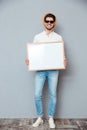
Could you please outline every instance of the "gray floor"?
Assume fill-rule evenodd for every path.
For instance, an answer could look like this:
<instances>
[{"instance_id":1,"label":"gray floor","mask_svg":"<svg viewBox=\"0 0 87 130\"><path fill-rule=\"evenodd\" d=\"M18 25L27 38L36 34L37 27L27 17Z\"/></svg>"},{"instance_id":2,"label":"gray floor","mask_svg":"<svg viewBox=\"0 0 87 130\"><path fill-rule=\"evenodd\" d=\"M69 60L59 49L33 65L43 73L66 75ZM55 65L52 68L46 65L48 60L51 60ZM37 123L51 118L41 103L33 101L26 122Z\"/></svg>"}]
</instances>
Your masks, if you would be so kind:
<instances>
[{"instance_id":1,"label":"gray floor","mask_svg":"<svg viewBox=\"0 0 87 130\"><path fill-rule=\"evenodd\" d=\"M44 121L43 125L39 126L40 127L34 128L32 127L32 123L37 119L20 119L16 118L18 119L0 119L0 130L50 130L48 123L48 119L44 119ZM51 130L87 130L87 119L55 119L56 128L54 129Z\"/></svg>"}]
</instances>

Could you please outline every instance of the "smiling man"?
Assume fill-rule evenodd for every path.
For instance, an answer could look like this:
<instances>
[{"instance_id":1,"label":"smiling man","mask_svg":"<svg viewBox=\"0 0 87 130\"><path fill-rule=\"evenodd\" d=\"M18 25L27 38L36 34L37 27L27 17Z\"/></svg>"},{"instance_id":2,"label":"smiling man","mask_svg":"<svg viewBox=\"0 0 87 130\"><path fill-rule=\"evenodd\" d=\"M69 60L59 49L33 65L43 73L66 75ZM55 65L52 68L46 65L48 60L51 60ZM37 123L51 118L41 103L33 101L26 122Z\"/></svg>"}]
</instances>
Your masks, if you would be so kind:
<instances>
[{"instance_id":1,"label":"smiling man","mask_svg":"<svg viewBox=\"0 0 87 130\"><path fill-rule=\"evenodd\" d=\"M37 71L35 77L35 103L38 117L34 124L31 126L36 127L37 127L41 124L43 123L43 118L44 114L43 109L42 97L44 84L46 80L47 77L48 81L49 95L50 102L49 105L49 110L48 114L49 120L48 119L50 129L51 128L55 128L55 124L54 119L56 108L57 99L56 97L57 93L56 89L57 91L58 78L59 74L59 70L44 70L42 71ZM35 35L34 39L34 43L47 42L58 42L63 41L62 37L58 34L54 32L54 29L56 25L56 16L53 14L49 13L45 15L43 19L43 24L45 28L46 29L42 32L36 35ZM66 57L64 60L64 65L66 69L66 65L67 63L66 61ZM26 64L29 65L29 59L26 59Z\"/></svg>"}]
</instances>

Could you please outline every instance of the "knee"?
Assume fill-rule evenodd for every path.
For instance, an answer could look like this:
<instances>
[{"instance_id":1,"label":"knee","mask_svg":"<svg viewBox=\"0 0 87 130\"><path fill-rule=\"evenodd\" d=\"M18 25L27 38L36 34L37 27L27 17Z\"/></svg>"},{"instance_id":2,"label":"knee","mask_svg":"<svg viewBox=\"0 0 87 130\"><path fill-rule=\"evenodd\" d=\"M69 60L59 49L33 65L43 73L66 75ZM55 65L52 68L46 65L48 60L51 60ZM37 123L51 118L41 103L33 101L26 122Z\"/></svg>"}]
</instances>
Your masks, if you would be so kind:
<instances>
[{"instance_id":1,"label":"knee","mask_svg":"<svg viewBox=\"0 0 87 130\"><path fill-rule=\"evenodd\" d=\"M42 99L42 94L37 93L39 94L37 94L36 92L34 96L35 100L39 100Z\"/></svg>"},{"instance_id":2,"label":"knee","mask_svg":"<svg viewBox=\"0 0 87 130\"><path fill-rule=\"evenodd\" d=\"M57 94L56 89L54 90L49 90L49 95L52 97L56 97Z\"/></svg>"},{"instance_id":3,"label":"knee","mask_svg":"<svg viewBox=\"0 0 87 130\"><path fill-rule=\"evenodd\" d=\"M50 94L50 98L54 98L55 100L56 96L56 92L51 92Z\"/></svg>"}]
</instances>

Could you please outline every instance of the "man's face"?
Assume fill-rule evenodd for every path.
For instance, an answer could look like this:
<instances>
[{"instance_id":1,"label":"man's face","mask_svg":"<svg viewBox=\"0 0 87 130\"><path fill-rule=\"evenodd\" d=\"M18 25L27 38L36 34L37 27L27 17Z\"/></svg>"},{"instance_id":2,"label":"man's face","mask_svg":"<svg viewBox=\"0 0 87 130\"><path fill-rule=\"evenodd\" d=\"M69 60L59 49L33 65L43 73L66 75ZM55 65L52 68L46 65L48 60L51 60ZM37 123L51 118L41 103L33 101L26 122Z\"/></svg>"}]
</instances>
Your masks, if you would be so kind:
<instances>
[{"instance_id":1,"label":"man's face","mask_svg":"<svg viewBox=\"0 0 87 130\"><path fill-rule=\"evenodd\" d=\"M47 17L45 21L44 20L44 25L47 30L52 30L54 28L55 24L55 23L52 17Z\"/></svg>"}]
</instances>

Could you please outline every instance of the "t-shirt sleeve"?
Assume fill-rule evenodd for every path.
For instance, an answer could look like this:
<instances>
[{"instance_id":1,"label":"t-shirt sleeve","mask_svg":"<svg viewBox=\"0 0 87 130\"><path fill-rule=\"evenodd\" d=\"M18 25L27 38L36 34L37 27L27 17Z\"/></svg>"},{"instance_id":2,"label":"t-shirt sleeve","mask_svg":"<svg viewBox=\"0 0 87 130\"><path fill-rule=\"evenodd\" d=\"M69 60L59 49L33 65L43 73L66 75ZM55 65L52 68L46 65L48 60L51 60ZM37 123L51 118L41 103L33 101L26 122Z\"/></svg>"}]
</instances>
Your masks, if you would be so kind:
<instances>
[{"instance_id":1,"label":"t-shirt sleeve","mask_svg":"<svg viewBox=\"0 0 87 130\"><path fill-rule=\"evenodd\" d=\"M33 44L34 43L38 42L37 36L36 34L33 40Z\"/></svg>"},{"instance_id":2,"label":"t-shirt sleeve","mask_svg":"<svg viewBox=\"0 0 87 130\"><path fill-rule=\"evenodd\" d=\"M59 42L62 42L63 40L62 36L59 36Z\"/></svg>"}]
</instances>

